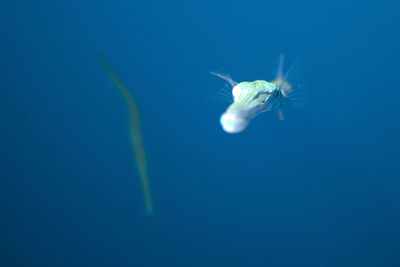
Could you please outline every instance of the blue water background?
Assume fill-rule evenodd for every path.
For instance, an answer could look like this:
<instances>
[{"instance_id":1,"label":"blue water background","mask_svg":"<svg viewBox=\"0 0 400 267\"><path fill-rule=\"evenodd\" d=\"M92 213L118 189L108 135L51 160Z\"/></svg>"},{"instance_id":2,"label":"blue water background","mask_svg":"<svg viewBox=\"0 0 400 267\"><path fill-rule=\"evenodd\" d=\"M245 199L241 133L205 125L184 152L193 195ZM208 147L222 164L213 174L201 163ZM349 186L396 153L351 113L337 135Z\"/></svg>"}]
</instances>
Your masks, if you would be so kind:
<instances>
[{"instance_id":1,"label":"blue water background","mask_svg":"<svg viewBox=\"0 0 400 267\"><path fill-rule=\"evenodd\" d=\"M0 249L0 266L331 266L400 266L400 132L399 85L400 65L399 4L393 1L34 1L5 1L0 10L1 55L0 96ZM289 64L300 58L309 101L303 109L286 108L284 122L280 122L275 111L258 116L242 134L227 135L219 126L219 117L228 104L213 99L225 82L210 75L208 71L222 71L231 75L236 81L274 78L280 52ZM150 182L154 204L154 216L146 216L141 186L128 134L126 105L121 95L103 71L96 56L101 51L137 99L141 113L145 146L148 157Z\"/></svg>"}]
</instances>

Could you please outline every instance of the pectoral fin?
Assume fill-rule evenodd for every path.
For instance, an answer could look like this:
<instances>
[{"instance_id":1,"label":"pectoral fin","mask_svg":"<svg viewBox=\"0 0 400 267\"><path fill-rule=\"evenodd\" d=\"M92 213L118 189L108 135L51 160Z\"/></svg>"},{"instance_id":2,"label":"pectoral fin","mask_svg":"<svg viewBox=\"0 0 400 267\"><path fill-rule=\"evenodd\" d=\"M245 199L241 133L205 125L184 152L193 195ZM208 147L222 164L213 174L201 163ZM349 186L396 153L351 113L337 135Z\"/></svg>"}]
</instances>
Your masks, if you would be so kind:
<instances>
[{"instance_id":1,"label":"pectoral fin","mask_svg":"<svg viewBox=\"0 0 400 267\"><path fill-rule=\"evenodd\" d=\"M279 108L278 111L278 116L280 121L283 121L284 120L284 116L282 108Z\"/></svg>"}]
</instances>

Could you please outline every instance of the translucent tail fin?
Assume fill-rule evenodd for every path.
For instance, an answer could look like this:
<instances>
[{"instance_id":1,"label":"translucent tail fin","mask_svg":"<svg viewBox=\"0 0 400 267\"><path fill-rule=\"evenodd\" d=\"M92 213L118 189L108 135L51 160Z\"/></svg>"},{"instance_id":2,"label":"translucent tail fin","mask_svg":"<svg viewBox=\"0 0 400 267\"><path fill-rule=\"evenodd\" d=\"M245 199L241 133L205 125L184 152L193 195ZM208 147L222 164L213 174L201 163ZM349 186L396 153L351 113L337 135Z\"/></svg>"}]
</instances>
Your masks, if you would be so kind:
<instances>
[{"instance_id":1,"label":"translucent tail fin","mask_svg":"<svg viewBox=\"0 0 400 267\"><path fill-rule=\"evenodd\" d=\"M279 63L277 71L276 79L282 79L283 73L283 68L284 56L285 55L281 54L280 55Z\"/></svg>"},{"instance_id":2,"label":"translucent tail fin","mask_svg":"<svg viewBox=\"0 0 400 267\"><path fill-rule=\"evenodd\" d=\"M276 84L283 96L282 102L278 111L278 115L280 120L284 120L283 110L287 103L291 103L295 107L302 107L307 100L304 90L302 90L302 78L301 65L299 60L297 60L293 63L285 74L284 74L283 70L284 56L282 53L280 56L279 64L277 72L276 79L272 82Z\"/></svg>"}]
</instances>

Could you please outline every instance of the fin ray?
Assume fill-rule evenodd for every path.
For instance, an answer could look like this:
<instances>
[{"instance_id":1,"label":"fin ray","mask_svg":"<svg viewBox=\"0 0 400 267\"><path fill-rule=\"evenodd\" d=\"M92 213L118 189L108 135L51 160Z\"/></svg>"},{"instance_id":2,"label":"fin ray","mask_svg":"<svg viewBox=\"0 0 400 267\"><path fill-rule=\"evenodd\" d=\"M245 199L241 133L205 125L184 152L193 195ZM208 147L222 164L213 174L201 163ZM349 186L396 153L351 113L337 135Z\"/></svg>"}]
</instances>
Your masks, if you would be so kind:
<instances>
[{"instance_id":1,"label":"fin ray","mask_svg":"<svg viewBox=\"0 0 400 267\"><path fill-rule=\"evenodd\" d=\"M237 81L236 83L228 74L225 74L217 72L211 72L209 73L220 78L224 80L230 84L232 88L236 86L237 85Z\"/></svg>"}]
</instances>

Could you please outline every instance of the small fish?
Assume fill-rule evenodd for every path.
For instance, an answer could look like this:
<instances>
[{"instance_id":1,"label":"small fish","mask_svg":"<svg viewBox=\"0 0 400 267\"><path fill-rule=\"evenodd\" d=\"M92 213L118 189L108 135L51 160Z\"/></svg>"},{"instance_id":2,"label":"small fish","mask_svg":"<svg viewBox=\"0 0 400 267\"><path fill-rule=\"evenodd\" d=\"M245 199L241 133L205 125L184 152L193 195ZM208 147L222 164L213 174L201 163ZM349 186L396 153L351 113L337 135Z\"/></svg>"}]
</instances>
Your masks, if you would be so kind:
<instances>
[{"instance_id":1,"label":"small fish","mask_svg":"<svg viewBox=\"0 0 400 267\"><path fill-rule=\"evenodd\" d=\"M135 99L123 82L119 79L105 59L104 55L99 54L99 59L102 66L104 70L122 94L126 101L128 110L129 126L129 131L135 157L142 184L144 195L145 201L146 211L148 215L153 215L153 209L152 200L148 176L147 167L147 161L143 143L139 110Z\"/></svg>"},{"instance_id":2,"label":"small fish","mask_svg":"<svg viewBox=\"0 0 400 267\"><path fill-rule=\"evenodd\" d=\"M284 58L281 54L277 75L274 81L268 82L264 80L258 80L251 82L245 81L238 83L231 79L228 75L212 72L210 73L228 82L232 88L232 93L233 101L220 118L221 125L224 131L231 134L241 132L246 129L252 119L257 115L261 113L273 110L278 110L278 116L280 120L284 120L283 112L282 110L285 103L293 94L295 88L294 83L298 76L299 69L298 64L292 66L287 73L283 76L283 64ZM298 98L294 99L296 104L300 104L301 99Z\"/></svg>"}]
</instances>

